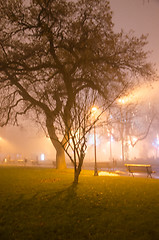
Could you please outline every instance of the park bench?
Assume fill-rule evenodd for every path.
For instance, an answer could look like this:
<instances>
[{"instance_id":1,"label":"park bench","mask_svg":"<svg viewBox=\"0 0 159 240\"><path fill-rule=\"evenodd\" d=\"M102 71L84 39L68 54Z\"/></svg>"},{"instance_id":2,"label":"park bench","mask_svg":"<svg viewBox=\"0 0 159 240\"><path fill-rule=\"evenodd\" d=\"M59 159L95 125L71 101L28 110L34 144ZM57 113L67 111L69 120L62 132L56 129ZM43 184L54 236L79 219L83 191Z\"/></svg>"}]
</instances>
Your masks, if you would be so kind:
<instances>
[{"instance_id":1,"label":"park bench","mask_svg":"<svg viewBox=\"0 0 159 240\"><path fill-rule=\"evenodd\" d=\"M152 175L151 174L156 172L151 170L153 169L152 168L151 165L137 164L125 164L126 167L129 173L131 173L134 178L134 173L147 173L147 177L151 177L152 179Z\"/></svg>"}]
</instances>

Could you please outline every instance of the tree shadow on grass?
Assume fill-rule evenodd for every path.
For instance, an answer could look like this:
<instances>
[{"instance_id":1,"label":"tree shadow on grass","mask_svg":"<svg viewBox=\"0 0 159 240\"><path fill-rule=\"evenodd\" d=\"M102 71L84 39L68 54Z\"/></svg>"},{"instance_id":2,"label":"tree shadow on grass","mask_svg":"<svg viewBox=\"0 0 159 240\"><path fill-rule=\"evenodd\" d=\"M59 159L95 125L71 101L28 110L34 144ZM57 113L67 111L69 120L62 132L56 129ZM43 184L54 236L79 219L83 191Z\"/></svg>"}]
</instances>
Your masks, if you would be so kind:
<instances>
[{"instance_id":1,"label":"tree shadow on grass","mask_svg":"<svg viewBox=\"0 0 159 240\"><path fill-rule=\"evenodd\" d=\"M56 198L60 198L58 199L62 198L62 199L67 201L72 199L76 199L77 198L77 194L78 184L76 184L72 183L71 185L66 188L59 191L54 194L55 199Z\"/></svg>"}]
</instances>

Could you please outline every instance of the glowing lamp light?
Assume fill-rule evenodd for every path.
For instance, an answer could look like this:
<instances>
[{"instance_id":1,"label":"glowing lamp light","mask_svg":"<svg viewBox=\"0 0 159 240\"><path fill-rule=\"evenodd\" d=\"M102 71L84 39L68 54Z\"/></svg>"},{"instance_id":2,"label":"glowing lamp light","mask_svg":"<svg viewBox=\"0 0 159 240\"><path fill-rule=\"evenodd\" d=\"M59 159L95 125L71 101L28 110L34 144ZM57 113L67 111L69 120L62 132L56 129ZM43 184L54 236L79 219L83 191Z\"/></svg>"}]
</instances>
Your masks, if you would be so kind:
<instances>
[{"instance_id":1,"label":"glowing lamp light","mask_svg":"<svg viewBox=\"0 0 159 240\"><path fill-rule=\"evenodd\" d=\"M40 160L43 161L45 160L45 154L43 152L40 156Z\"/></svg>"},{"instance_id":2,"label":"glowing lamp light","mask_svg":"<svg viewBox=\"0 0 159 240\"><path fill-rule=\"evenodd\" d=\"M157 133L156 141L156 145L159 146L159 137Z\"/></svg>"},{"instance_id":3,"label":"glowing lamp light","mask_svg":"<svg viewBox=\"0 0 159 240\"><path fill-rule=\"evenodd\" d=\"M126 96L122 98L119 98L118 101L119 104L123 104L123 105L128 103L132 101L133 100L133 96L131 95L127 96Z\"/></svg>"},{"instance_id":4,"label":"glowing lamp light","mask_svg":"<svg viewBox=\"0 0 159 240\"><path fill-rule=\"evenodd\" d=\"M157 133L157 136L155 140L152 144L155 148L158 148L159 146L159 137Z\"/></svg>"},{"instance_id":5,"label":"glowing lamp light","mask_svg":"<svg viewBox=\"0 0 159 240\"><path fill-rule=\"evenodd\" d=\"M92 109L92 112L96 112L97 111L97 107L93 106L95 107L92 107L91 111Z\"/></svg>"},{"instance_id":6,"label":"glowing lamp light","mask_svg":"<svg viewBox=\"0 0 159 240\"><path fill-rule=\"evenodd\" d=\"M134 141L132 142L134 142L138 141L137 140L136 136L135 138L134 136L132 140Z\"/></svg>"},{"instance_id":7,"label":"glowing lamp light","mask_svg":"<svg viewBox=\"0 0 159 240\"><path fill-rule=\"evenodd\" d=\"M101 173L100 171L98 175L101 176L120 176L118 174L114 173L101 171Z\"/></svg>"},{"instance_id":8,"label":"glowing lamp light","mask_svg":"<svg viewBox=\"0 0 159 240\"><path fill-rule=\"evenodd\" d=\"M125 100L123 99L119 99L118 102L124 104L125 102Z\"/></svg>"}]
</instances>

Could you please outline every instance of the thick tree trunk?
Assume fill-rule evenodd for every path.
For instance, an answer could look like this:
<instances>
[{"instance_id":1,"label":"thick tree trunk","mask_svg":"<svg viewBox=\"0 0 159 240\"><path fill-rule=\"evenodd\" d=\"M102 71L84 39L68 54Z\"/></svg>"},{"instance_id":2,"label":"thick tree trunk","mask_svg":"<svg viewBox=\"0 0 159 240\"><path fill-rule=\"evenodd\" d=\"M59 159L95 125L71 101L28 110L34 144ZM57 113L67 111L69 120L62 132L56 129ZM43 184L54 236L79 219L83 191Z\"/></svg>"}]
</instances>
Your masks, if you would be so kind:
<instances>
[{"instance_id":1,"label":"thick tree trunk","mask_svg":"<svg viewBox=\"0 0 159 240\"><path fill-rule=\"evenodd\" d=\"M53 142L53 144L56 150L56 168L59 169L65 169L66 167L65 154L64 150L59 142L59 144L56 143L55 146Z\"/></svg>"},{"instance_id":2,"label":"thick tree trunk","mask_svg":"<svg viewBox=\"0 0 159 240\"><path fill-rule=\"evenodd\" d=\"M63 148L61 144L58 140L58 138L55 132L55 129L53 125L52 119L48 118L47 117L46 123L47 129L52 143L55 148L56 152L56 168L59 169L64 169L66 168L65 153Z\"/></svg>"}]
</instances>

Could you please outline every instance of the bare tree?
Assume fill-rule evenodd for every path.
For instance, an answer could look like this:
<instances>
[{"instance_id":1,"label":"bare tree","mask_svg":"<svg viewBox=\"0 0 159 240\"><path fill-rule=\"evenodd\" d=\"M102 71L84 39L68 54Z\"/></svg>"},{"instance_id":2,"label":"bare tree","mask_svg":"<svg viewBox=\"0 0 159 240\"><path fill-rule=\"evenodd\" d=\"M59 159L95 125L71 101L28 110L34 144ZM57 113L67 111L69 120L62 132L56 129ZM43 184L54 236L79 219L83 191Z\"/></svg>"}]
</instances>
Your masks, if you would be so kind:
<instances>
[{"instance_id":1,"label":"bare tree","mask_svg":"<svg viewBox=\"0 0 159 240\"><path fill-rule=\"evenodd\" d=\"M78 179L80 174L87 149L87 144L90 131L94 128L97 123L106 110L111 106L107 105L102 105L97 107L97 102L99 105L99 97L97 101L97 92L93 91L89 89L85 89L77 95L71 111L71 115L70 122L68 130L66 135L65 125L61 119L61 116L59 116L59 121L58 125L59 127L59 131L63 137L64 133L65 135L65 140L62 146L65 152L71 161L74 167L74 183L78 183ZM95 108L99 110L95 114L94 110Z\"/></svg>"},{"instance_id":2,"label":"bare tree","mask_svg":"<svg viewBox=\"0 0 159 240\"><path fill-rule=\"evenodd\" d=\"M29 112L33 115L45 126L56 151L57 168L65 168L65 158L64 151L61 145L65 146L65 141L67 133L71 123L71 113L76 96L81 91L86 88L90 88L97 91L101 96L110 101L125 86L134 85L139 82L135 80L138 76L146 77L150 77L153 72L151 65L146 62L147 53L143 49L147 41L145 36L137 38L131 34L126 35L122 32L118 33L113 32L112 14L108 0L80 0L76 1L58 0L32 0L28 1L18 0L7 1L0 0L0 14L1 18L0 25L0 92L1 96L0 109L0 122L2 127L10 122L16 124L20 116ZM65 127L64 135L60 139L57 129L57 119L60 115ZM130 81L132 74L135 78ZM129 74L129 78L125 77Z\"/></svg>"},{"instance_id":3,"label":"bare tree","mask_svg":"<svg viewBox=\"0 0 159 240\"><path fill-rule=\"evenodd\" d=\"M118 103L116 105L115 109L111 112L112 116L112 121L109 122L109 126L115 131L111 133L116 141L121 141L122 157L122 161L124 162L129 159L129 148L130 144L133 147L140 141L144 140L148 135L152 124L156 114L152 108L145 108L145 105L142 103L132 102L127 99L129 98L125 98L129 101L124 101L124 97L123 99L119 99Z\"/></svg>"},{"instance_id":4,"label":"bare tree","mask_svg":"<svg viewBox=\"0 0 159 240\"><path fill-rule=\"evenodd\" d=\"M73 107L71 111L71 115L70 122L68 128L67 135L66 132L65 125L62 120L60 115L59 118L59 124L58 124L61 135L65 135L65 140L62 145L63 148L67 155L71 161L74 167L74 183L78 183L79 174L80 174L84 159L87 147L87 135L91 129L92 127L90 120L91 114L91 108L94 101L91 92L87 89L88 90L83 91L77 95L75 100L73 104Z\"/></svg>"}]
</instances>

